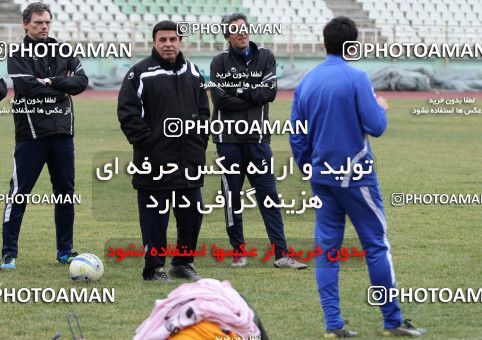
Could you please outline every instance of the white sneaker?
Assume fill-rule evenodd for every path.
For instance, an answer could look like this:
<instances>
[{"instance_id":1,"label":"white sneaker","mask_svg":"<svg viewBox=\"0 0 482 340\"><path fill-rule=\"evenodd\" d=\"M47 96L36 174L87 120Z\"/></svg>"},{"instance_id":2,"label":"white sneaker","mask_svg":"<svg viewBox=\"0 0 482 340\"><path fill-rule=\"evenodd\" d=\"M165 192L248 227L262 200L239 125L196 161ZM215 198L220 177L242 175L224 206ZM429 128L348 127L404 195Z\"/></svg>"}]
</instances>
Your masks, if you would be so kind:
<instances>
[{"instance_id":1,"label":"white sneaker","mask_svg":"<svg viewBox=\"0 0 482 340\"><path fill-rule=\"evenodd\" d=\"M232 267L245 267L247 264L247 258L244 256L233 256L232 265Z\"/></svg>"},{"instance_id":2,"label":"white sneaker","mask_svg":"<svg viewBox=\"0 0 482 340\"><path fill-rule=\"evenodd\" d=\"M291 268L299 270L307 269L307 265L299 262L296 260L292 258L286 256L279 259L274 262L274 267L279 268Z\"/></svg>"}]
</instances>

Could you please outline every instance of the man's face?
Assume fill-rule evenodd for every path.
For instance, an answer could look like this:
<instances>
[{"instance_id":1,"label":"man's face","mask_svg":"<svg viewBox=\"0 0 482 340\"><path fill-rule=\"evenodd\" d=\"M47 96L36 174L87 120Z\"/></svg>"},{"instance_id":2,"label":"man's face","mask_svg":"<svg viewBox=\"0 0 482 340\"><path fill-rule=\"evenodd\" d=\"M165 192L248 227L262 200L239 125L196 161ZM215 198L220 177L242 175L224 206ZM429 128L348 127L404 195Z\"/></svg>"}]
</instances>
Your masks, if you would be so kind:
<instances>
[{"instance_id":1,"label":"man's face","mask_svg":"<svg viewBox=\"0 0 482 340\"><path fill-rule=\"evenodd\" d=\"M46 11L39 13L32 13L31 19L29 23L24 22L24 28L28 36L32 39L36 41L41 40L47 40L50 28L51 20L50 14Z\"/></svg>"},{"instance_id":2,"label":"man's face","mask_svg":"<svg viewBox=\"0 0 482 340\"><path fill-rule=\"evenodd\" d=\"M154 47L162 58L166 60L171 63L174 63L180 50L180 46L181 42L179 37L176 31L172 30L161 30L156 32L154 42Z\"/></svg>"},{"instance_id":3,"label":"man's face","mask_svg":"<svg viewBox=\"0 0 482 340\"><path fill-rule=\"evenodd\" d=\"M242 49L240 50L246 49L249 45L249 34L245 32L245 28L241 33L231 34L229 35L227 39L231 46L236 49ZM234 21L229 25L234 25L238 27L238 33L241 25L246 25L246 23L243 19L239 19ZM232 28L231 31L235 31Z\"/></svg>"}]
</instances>

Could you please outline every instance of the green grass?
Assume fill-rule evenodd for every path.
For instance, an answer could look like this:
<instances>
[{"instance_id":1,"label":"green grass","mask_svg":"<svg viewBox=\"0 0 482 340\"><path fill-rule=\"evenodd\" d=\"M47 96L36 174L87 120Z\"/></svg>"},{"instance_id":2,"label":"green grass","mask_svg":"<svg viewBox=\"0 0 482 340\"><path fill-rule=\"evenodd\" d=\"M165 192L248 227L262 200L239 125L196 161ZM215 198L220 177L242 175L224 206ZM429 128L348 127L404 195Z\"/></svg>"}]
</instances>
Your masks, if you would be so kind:
<instances>
[{"instance_id":1,"label":"green grass","mask_svg":"<svg viewBox=\"0 0 482 340\"><path fill-rule=\"evenodd\" d=\"M55 236L52 206L28 206L20 236L18 270L0 273L0 287L53 287L116 287L116 299L114 304L13 304L0 302L0 339L37 339L53 337L57 330L68 336L65 318L70 313L78 313L86 339L130 339L136 328L150 313L155 299L163 298L181 282L166 286L143 282L141 278L142 260L136 259L117 264L105 259L107 240L140 240L135 195L128 177L124 176L107 184L93 179L94 165L111 160L111 154L129 158L130 148L119 128L116 116L116 101L109 98L80 98L74 99L76 110L76 192L82 195L82 204L76 207L75 250L100 254L106 266L105 275L99 283L77 284L70 281L67 268L55 262ZM400 287L481 287L481 233L482 211L481 206L435 206L413 205L396 208L390 205L390 193L395 192L434 193L480 193L482 180L482 116L414 116L410 112L413 107L424 105L421 101L392 100L388 129L383 137L371 140L385 204L397 280ZM319 339L323 332L323 318L312 268L301 272L274 269L268 266L252 265L241 270L204 266L199 269L202 276L230 281L255 307L272 339ZM480 304L403 303L404 316L429 330L428 338L473 338L482 336L480 317ZM369 284L367 271L362 264L349 261L341 266L340 285L343 315L362 336L370 339L378 336L382 328L380 311L366 303L366 290ZM11 115L1 115L0 123L0 193L7 193L12 168L13 124ZM311 239L313 232L313 211L301 216L285 218L288 241ZM223 212L216 211L204 219L199 242L226 239ZM257 209L245 213L245 234L248 238L267 240L263 224ZM301 190L309 190L296 174L278 185L279 192L288 198L297 196ZM285 159L291 155L287 136L275 136L271 142L275 157ZM286 119L289 115L291 101L278 100L271 106L271 119ZM206 202L211 202L219 186L219 178L207 178L203 193ZM45 169L35 188L34 193L50 193L49 173ZM350 223L346 232L346 246L357 245L356 236ZM175 230L172 217L168 233L172 237ZM207 153L213 158L214 147L211 143Z\"/></svg>"}]
</instances>

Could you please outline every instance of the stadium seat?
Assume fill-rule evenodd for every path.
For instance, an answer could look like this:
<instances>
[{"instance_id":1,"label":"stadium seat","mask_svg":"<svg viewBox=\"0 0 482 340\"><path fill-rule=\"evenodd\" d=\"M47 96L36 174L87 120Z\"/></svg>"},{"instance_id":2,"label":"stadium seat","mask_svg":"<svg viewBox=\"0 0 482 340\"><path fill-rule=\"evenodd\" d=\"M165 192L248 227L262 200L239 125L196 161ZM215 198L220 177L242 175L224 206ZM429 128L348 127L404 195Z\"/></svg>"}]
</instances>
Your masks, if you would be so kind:
<instances>
[{"instance_id":1,"label":"stadium seat","mask_svg":"<svg viewBox=\"0 0 482 340\"><path fill-rule=\"evenodd\" d=\"M164 20L168 20L169 18L170 17L166 14L164 13L160 13L157 15L157 19L159 22Z\"/></svg>"},{"instance_id":2,"label":"stadium seat","mask_svg":"<svg viewBox=\"0 0 482 340\"><path fill-rule=\"evenodd\" d=\"M153 14L149 13L145 13L143 17L143 21L149 24L152 24L156 22L156 18Z\"/></svg>"},{"instance_id":3,"label":"stadium seat","mask_svg":"<svg viewBox=\"0 0 482 340\"><path fill-rule=\"evenodd\" d=\"M129 22L132 23L140 22L142 20L140 15L136 13L131 13L129 16Z\"/></svg>"},{"instance_id":4,"label":"stadium seat","mask_svg":"<svg viewBox=\"0 0 482 340\"><path fill-rule=\"evenodd\" d=\"M183 16L179 14L172 14L170 18L170 20L174 21L175 22L185 21Z\"/></svg>"},{"instance_id":5,"label":"stadium seat","mask_svg":"<svg viewBox=\"0 0 482 340\"><path fill-rule=\"evenodd\" d=\"M196 15L190 14L191 15L186 15L185 20L186 21L190 23L197 23L198 21L198 17Z\"/></svg>"},{"instance_id":6,"label":"stadium seat","mask_svg":"<svg viewBox=\"0 0 482 340\"><path fill-rule=\"evenodd\" d=\"M72 14L72 20L74 21L81 22L85 20L86 20L86 18L84 14L79 12L77 12Z\"/></svg>"}]
</instances>

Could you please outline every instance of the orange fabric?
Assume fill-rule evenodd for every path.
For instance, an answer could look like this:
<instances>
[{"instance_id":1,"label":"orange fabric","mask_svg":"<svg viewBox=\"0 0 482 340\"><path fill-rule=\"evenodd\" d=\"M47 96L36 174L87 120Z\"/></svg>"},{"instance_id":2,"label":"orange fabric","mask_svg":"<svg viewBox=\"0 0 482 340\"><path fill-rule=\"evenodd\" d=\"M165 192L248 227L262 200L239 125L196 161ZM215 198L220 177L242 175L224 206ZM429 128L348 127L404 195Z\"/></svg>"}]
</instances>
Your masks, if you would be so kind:
<instances>
[{"instance_id":1,"label":"orange fabric","mask_svg":"<svg viewBox=\"0 0 482 340\"><path fill-rule=\"evenodd\" d=\"M194 325L185 328L175 335L169 337L168 340L215 340L216 338L224 340L231 339L238 339L237 335L233 332L226 333L222 331L218 325L212 322L208 321L202 321Z\"/></svg>"}]
</instances>

